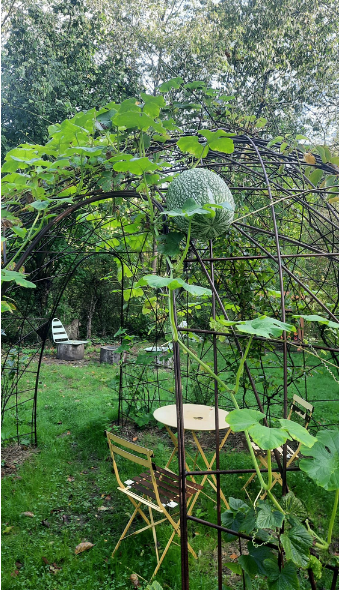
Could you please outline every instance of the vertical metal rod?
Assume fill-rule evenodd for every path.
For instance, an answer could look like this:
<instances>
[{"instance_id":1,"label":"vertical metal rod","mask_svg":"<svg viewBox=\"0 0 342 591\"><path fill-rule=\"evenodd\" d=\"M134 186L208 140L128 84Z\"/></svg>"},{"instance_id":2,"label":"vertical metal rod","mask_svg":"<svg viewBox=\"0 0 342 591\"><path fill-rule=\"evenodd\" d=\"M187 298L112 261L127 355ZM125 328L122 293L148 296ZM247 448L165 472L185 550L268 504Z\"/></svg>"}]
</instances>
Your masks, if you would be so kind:
<instances>
[{"instance_id":1,"label":"vertical metal rod","mask_svg":"<svg viewBox=\"0 0 342 591\"><path fill-rule=\"evenodd\" d=\"M332 581L331 590L334 591L336 589L336 585L338 576L338 570L337 568L334 572Z\"/></svg>"},{"instance_id":2,"label":"vertical metal rod","mask_svg":"<svg viewBox=\"0 0 342 591\"><path fill-rule=\"evenodd\" d=\"M216 470L220 470L220 451L219 428L218 397L218 385L216 379L214 382L215 406L215 433L216 455ZM218 589L222 591L222 535L221 530L217 529L217 543L218 541L217 555L218 565L217 563L218 575ZM220 485L220 475L218 472L217 477L217 489L216 493L217 513L217 524L221 526L221 508ZM218 374L217 351L217 338L214 333L213 341L214 371L216 375ZM215 294L212 292L212 316L214 320L216 317L216 301ZM213 261L211 261L211 278L213 285L215 284L214 267ZM212 239L209 243L210 251L210 258L213 259L213 250Z\"/></svg>"},{"instance_id":3,"label":"vertical metal rod","mask_svg":"<svg viewBox=\"0 0 342 591\"><path fill-rule=\"evenodd\" d=\"M117 424L120 425L121 415L123 416L122 408L123 404L122 396L123 386L123 371L122 367L123 359L123 355L121 352L120 357L120 361L121 361L119 369L119 394L118 409ZM120 328L123 328L124 320L124 310L123 312L124 299L123 295L124 289L124 269L123 262L120 257L119 261L121 265L121 296L120 319ZM122 344L122 334L119 342Z\"/></svg>"},{"instance_id":4,"label":"vertical metal rod","mask_svg":"<svg viewBox=\"0 0 342 591\"><path fill-rule=\"evenodd\" d=\"M285 299L282 265L282 260L280 248L278 230L273 201L272 191L266 169L262 158L259 151L252 138L248 138L256 153L263 171L264 176L270 201L274 232L274 238L275 236L277 254L279 278L281 297L281 310L282 322L286 322ZM287 336L285 330L283 333L283 383L284 391L283 404L284 406L283 411L283 415L286 420L287 416L287 346L286 342ZM285 495L288 491L287 487L286 476L287 454L287 445L286 442L283 446L283 459L282 482L282 494Z\"/></svg>"},{"instance_id":5,"label":"vertical metal rod","mask_svg":"<svg viewBox=\"0 0 342 591\"><path fill-rule=\"evenodd\" d=\"M225 319L229 320L227 313L216 289L216 288L211 279L211 277L206 268L193 242L190 241L192 251L193 251L207 279L220 307ZM255 397L259 408L261 412L264 412L263 406L256 388L255 383L251 374L247 361L246 360L244 365L252 388ZM234 340L241 357L243 356L242 348L241 348L239 340L234 330L232 330ZM275 457L279 470L282 471L282 467L281 458L279 453L275 448L274 453ZM269 426L266 417L263 420L265 426Z\"/></svg>"},{"instance_id":6,"label":"vertical metal rod","mask_svg":"<svg viewBox=\"0 0 342 591\"><path fill-rule=\"evenodd\" d=\"M309 568L308 570L309 580L311 585L311 589L314 590L316 590L317 589L313 573L312 569Z\"/></svg>"},{"instance_id":7,"label":"vertical metal rod","mask_svg":"<svg viewBox=\"0 0 342 591\"><path fill-rule=\"evenodd\" d=\"M188 552L187 517L186 480L185 439L184 434L184 426L183 405L181 379L181 373L180 352L178 342L173 342L174 363L175 385L178 444L179 487L180 511L181 557L182 590L189 590L189 575ZM175 294L173 291L172 304L174 313L174 317L177 325L176 312L176 305Z\"/></svg>"}]
</instances>

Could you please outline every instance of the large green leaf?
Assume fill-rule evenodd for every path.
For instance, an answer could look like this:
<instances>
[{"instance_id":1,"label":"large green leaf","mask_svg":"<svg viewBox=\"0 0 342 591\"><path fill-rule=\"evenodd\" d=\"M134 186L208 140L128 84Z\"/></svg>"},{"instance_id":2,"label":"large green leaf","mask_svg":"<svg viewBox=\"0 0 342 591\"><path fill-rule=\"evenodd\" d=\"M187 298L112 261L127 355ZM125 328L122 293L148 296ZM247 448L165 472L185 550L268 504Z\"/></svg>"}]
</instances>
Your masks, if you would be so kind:
<instances>
[{"instance_id":1,"label":"large green leaf","mask_svg":"<svg viewBox=\"0 0 342 591\"><path fill-rule=\"evenodd\" d=\"M113 165L113 170L120 172L130 172L134 174L141 175L145 172L151 172L161 167L159 165L152 162L146 157L141 158L133 158L129 160L123 161L118 162Z\"/></svg>"},{"instance_id":2,"label":"large green leaf","mask_svg":"<svg viewBox=\"0 0 342 591\"><path fill-rule=\"evenodd\" d=\"M1 281L10 282L8 281L13 281L17 284L23 287L31 288L35 288L36 286L35 284L25 279L25 277L23 273L12 271L6 269L2 269L1 272Z\"/></svg>"},{"instance_id":3,"label":"large green leaf","mask_svg":"<svg viewBox=\"0 0 342 591\"><path fill-rule=\"evenodd\" d=\"M302 318L307 321L312 322L317 322L320 324L326 325L332 328L339 328L339 324L333 321L331 321L325 318L315 314L316 315L293 315L294 318Z\"/></svg>"},{"instance_id":4,"label":"large green leaf","mask_svg":"<svg viewBox=\"0 0 342 591\"><path fill-rule=\"evenodd\" d=\"M241 511L236 513L228 510L223 513L221 517L223 526L234 531L239 532L241 527L244 520L244 515ZM229 542L238 539L236 535L225 532L224 535L225 539Z\"/></svg>"},{"instance_id":5,"label":"large green leaf","mask_svg":"<svg viewBox=\"0 0 342 591\"><path fill-rule=\"evenodd\" d=\"M255 424L249 428L249 433L257 445L262 449L267 450L271 450L276 448L282 445L287 441L288 437L287 431L280 429L267 427L259 424Z\"/></svg>"},{"instance_id":6,"label":"large green leaf","mask_svg":"<svg viewBox=\"0 0 342 591\"><path fill-rule=\"evenodd\" d=\"M241 332L245 332L249 334L253 334L267 338L277 338L281 336L284 331L291 332L289 331L295 332L295 327L287 323L282 322L276 319L265 316L261 316L261 317L251 320L244 321L237 323L236 328Z\"/></svg>"},{"instance_id":7,"label":"large green leaf","mask_svg":"<svg viewBox=\"0 0 342 591\"><path fill-rule=\"evenodd\" d=\"M317 440L316 437L312 436L303 426L290 420L286 419L279 419L282 428L287 430L291 437L296 440L308 447L311 448Z\"/></svg>"},{"instance_id":8,"label":"large green leaf","mask_svg":"<svg viewBox=\"0 0 342 591\"><path fill-rule=\"evenodd\" d=\"M211 290L200 286L188 284L181 278L168 278L162 277L155 275L147 275L142 278L150 287L157 288L168 287L170 291L180 288L184 289L193 295L197 296L206 295L211 295ZM142 285L141 279L137 284Z\"/></svg>"},{"instance_id":9,"label":"large green leaf","mask_svg":"<svg viewBox=\"0 0 342 591\"><path fill-rule=\"evenodd\" d=\"M124 127L128 129L136 127L144 131L148 130L150 127L161 133L164 133L164 129L162 125L155 122L153 118L144 113L133 111L129 111L124 113L117 113L112 119L113 124L118 127Z\"/></svg>"},{"instance_id":10,"label":"large green leaf","mask_svg":"<svg viewBox=\"0 0 342 591\"><path fill-rule=\"evenodd\" d=\"M290 561L292 560L297 566L305 568L309 561L310 552L313 542L313 537L302 524L297 524L280 536L280 539L285 551L286 559Z\"/></svg>"},{"instance_id":11,"label":"large green leaf","mask_svg":"<svg viewBox=\"0 0 342 591\"><path fill-rule=\"evenodd\" d=\"M169 92L172 88L177 89L179 89L182 84L183 84L184 80L180 77L175 77L177 78L173 78L168 81L163 83L159 88L160 92L165 93Z\"/></svg>"},{"instance_id":12,"label":"large green leaf","mask_svg":"<svg viewBox=\"0 0 342 591\"><path fill-rule=\"evenodd\" d=\"M247 545L250 557L253 558L257 566L258 573L262 575L267 575L267 571L263 563L267 559L272 559L273 555L271 549L265 546L254 546L250 540Z\"/></svg>"},{"instance_id":13,"label":"large green leaf","mask_svg":"<svg viewBox=\"0 0 342 591\"><path fill-rule=\"evenodd\" d=\"M298 518L301 522L307 515L307 511L304 506L302 502L296 497L292 491L288 492L280 501L281 505L286 512L288 514L292 517Z\"/></svg>"},{"instance_id":14,"label":"large green leaf","mask_svg":"<svg viewBox=\"0 0 342 591\"><path fill-rule=\"evenodd\" d=\"M299 466L309 477L313 479L316 484L328 491L333 491L339 488L339 434L337 430L319 431L316 436L318 441L310 448L304 447L301 448L301 453L306 456L311 456L311 459L307 458L300 461Z\"/></svg>"},{"instance_id":15,"label":"large green leaf","mask_svg":"<svg viewBox=\"0 0 342 591\"><path fill-rule=\"evenodd\" d=\"M32 207L37 210L44 210L48 208L51 202L51 200L46 200L42 201L38 200L40 201L35 201L30 204L30 207Z\"/></svg>"},{"instance_id":16,"label":"large green leaf","mask_svg":"<svg viewBox=\"0 0 342 591\"><path fill-rule=\"evenodd\" d=\"M284 514L280 511L275 509L267 502L263 502L257 516L256 521L256 526L260 529L271 529L280 528L284 520Z\"/></svg>"},{"instance_id":17,"label":"large green leaf","mask_svg":"<svg viewBox=\"0 0 342 591\"><path fill-rule=\"evenodd\" d=\"M249 507L245 502L240 499L236 499L230 496L228 502L231 510L234 511L244 510L244 511L249 509Z\"/></svg>"},{"instance_id":18,"label":"large green leaf","mask_svg":"<svg viewBox=\"0 0 342 591\"><path fill-rule=\"evenodd\" d=\"M248 555L241 555L238 559L238 563L242 568L249 576L253 578L258 574L259 574L258 566L256 562L251 556L247 554Z\"/></svg>"},{"instance_id":19,"label":"large green leaf","mask_svg":"<svg viewBox=\"0 0 342 591\"><path fill-rule=\"evenodd\" d=\"M211 150L216 151L222 152L228 154L233 153L234 151L234 144L232 139L230 138L218 138L209 142L209 146Z\"/></svg>"},{"instance_id":20,"label":"large green leaf","mask_svg":"<svg viewBox=\"0 0 342 591\"><path fill-rule=\"evenodd\" d=\"M242 569L239 563L229 562L228 563L224 563L223 567L224 566L228 568L234 573L240 575L242 575Z\"/></svg>"},{"instance_id":21,"label":"large green leaf","mask_svg":"<svg viewBox=\"0 0 342 591\"><path fill-rule=\"evenodd\" d=\"M205 209L204 206L199 205L194 199L190 198L183 203L182 208L177 208L173 210L167 210L162 213L172 217L182 217L189 218L196 214L208 215L208 209Z\"/></svg>"},{"instance_id":22,"label":"large green leaf","mask_svg":"<svg viewBox=\"0 0 342 591\"><path fill-rule=\"evenodd\" d=\"M226 421L230 426L234 433L235 432L243 431L248 430L252 426L258 424L259 421L266 416L265 414L260 412L260 411L248 409L237 409L230 412L229 413L226 418Z\"/></svg>"},{"instance_id":23,"label":"large green leaf","mask_svg":"<svg viewBox=\"0 0 342 591\"><path fill-rule=\"evenodd\" d=\"M179 139L177 143L178 146L182 152L187 152L194 155L197 158L205 157L208 152L208 146L200 143L196 136L186 136Z\"/></svg>"},{"instance_id":24,"label":"large green leaf","mask_svg":"<svg viewBox=\"0 0 342 591\"><path fill-rule=\"evenodd\" d=\"M177 256L180 252L180 243L184 236L181 232L170 232L165 235L161 235L157 238L158 246L158 252L168 256Z\"/></svg>"},{"instance_id":25,"label":"large green leaf","mask_svg":"<svg viewBox=\"0 0 342 591\"><path fill-rule=\"evenodd\" d=\"M297 577L297 573L295 565L291 562L286 562L283 569L280 572L276 558L269 559L267 558L264 562L264 566L267 571L268 581L268 588L271 590L296 590L300 589L299 582Z\"/></svg>"}]
</instances>

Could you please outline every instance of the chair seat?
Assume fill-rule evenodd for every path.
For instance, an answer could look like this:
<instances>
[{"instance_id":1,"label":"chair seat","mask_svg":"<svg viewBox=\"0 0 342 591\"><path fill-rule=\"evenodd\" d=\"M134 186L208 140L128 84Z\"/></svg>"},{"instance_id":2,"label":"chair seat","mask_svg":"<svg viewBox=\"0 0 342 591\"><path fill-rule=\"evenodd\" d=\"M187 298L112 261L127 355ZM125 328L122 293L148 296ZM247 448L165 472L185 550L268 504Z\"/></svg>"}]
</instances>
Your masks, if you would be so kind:
<instances>
[{"instance_id":1,"label":"chair seat","mask_svg":"<svg viewBox=\"0 0 342 591\"><path fill-rule=\"evenodd\" d=\"M62 344L71 345L75 345L86 344L90 341L72 340L65 340L57 341L57 340L55 341L57 345Z\"/></svg>"},{"instance_id":2,"label":"chair seat","mask_svg":"<svg viewBox=\"0 0 342 591\"><path fill-rule=\"evenodd\" d=\"M174 473L168 470L155 466L154 470L160 501L165 504L169 504L171 502L179 504L179 477ZM129 487L133 490L139 491L140 494L144 494L155 501L157 500L153 488L152 478L150 473L143 473L129 481ZM186 480L186 497L188 498L196 493L204 487L190 480Z\"/></svg>"},{"instance_id":3,"label":"chair seat","mask_svg":"<svg viewBox=\"0 0 342 591\"><path fill-rule=\"evenodd\" d=\"M257 455L260 454L266 455L266 451L262 450L261 449L261 448L252 441L251 440L251 444L255 452L257 452ZM295 452L288 444L287 447L287 457L288 459L292 457L295 453ZM283 448L281 447L276 448L276 449L281 456L283 453Z\"/></svg>"}]
</instances>

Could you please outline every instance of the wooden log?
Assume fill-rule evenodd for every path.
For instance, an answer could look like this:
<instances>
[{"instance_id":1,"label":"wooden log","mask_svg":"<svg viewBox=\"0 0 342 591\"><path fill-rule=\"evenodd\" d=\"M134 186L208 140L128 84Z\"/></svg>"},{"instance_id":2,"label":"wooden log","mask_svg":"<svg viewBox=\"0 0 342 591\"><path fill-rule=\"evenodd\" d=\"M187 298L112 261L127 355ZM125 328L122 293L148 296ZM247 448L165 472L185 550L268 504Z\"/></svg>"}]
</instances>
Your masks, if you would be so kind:
<instances>
[{"instance_id":1,"label":"wooden log","mask_svg":"<svg viewBox=\"0 0 342 591\"><path fill-rule=\"evenodd\" d=\"M116 353L118 346L115 346L110 345L106 346L101 346L100 351L100 363L119 364L120 360L120 353Z\"/></svg>"},{"instance_id":2,"label":"wooden log","mask_svg":"<svg viewBox=\"0 0 342 591\"><path fill-rule=\"evenodd\" d=\"M84 357L84 343L77 344L63 343L57 343L57 358L62 360L71 361L82 360Z\"/></svg>"}]
</instances>

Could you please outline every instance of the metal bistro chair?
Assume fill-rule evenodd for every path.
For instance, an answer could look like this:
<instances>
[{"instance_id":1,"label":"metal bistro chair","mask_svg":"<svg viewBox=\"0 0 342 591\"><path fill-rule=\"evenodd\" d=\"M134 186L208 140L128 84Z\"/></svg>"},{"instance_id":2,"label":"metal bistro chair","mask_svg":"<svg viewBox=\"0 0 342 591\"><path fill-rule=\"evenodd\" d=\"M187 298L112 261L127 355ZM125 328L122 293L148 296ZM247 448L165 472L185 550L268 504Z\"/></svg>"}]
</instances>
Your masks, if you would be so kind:
<instances>
[{"instance_id":1,"label":"metal bistro chair","mask_svg":"<svg viewBox=\"0 0 342 591\"><path fill-rule=\"evenodd\" d=\"M292 413L296 413L302 420L303 426L307 430L313 413L314 407L307 401L295 394L294 394L289 413L287 418L291 420ZM255 452L260 467L267 468L267 459L264 452L252 441L252 446ZM300 452L301 444L301 442L294 451L288 444L287 447L287 460L286 467L289 467L298 456ZM273 481L272 479L271 489L278 483L282 486L282 480L281 475L277 472L272 472ZM243 487L249 497L246 489L256 476L255 472L247 481ZM283 448L278 446L277 450L282 457L283 454ZM259 498L263 499L267 496L266 492Z\"/></svg>"},{"instance_id":2,"label":"metal bistro chair","mask_svg":"<svg viewBox=\"0 0 342 591\"><path fill-rule=\"evenodd\" d=\"M131 442L106 431L107 438L119 491L127 495L134 507L134 511L129 520L112 554L112 558L124 539L152 528L152 531L157 561L157 565L151 578L155 576L159 569L172 542L176 533L180 537L180 518L174 519L179 512L171 514L169 510L176 507L179 503L179 477L168 469L157 467L152 461L153 451ZM145 468L145 472L122 483L120 476L116 459L117 455ZM173 530L163 552L159 555L156 531L156 526L166 521L172 526ZM186 484L188 502L203 487L187 479ZM147 525L129 534L128 532L134 520L139 514ZM154 521L152 510L156 511L161 519ZM192 555L197 558L196 554L189 543L188 548ZM141 508L147 507L149 519Z\"/></svg>"}]
</instances>

